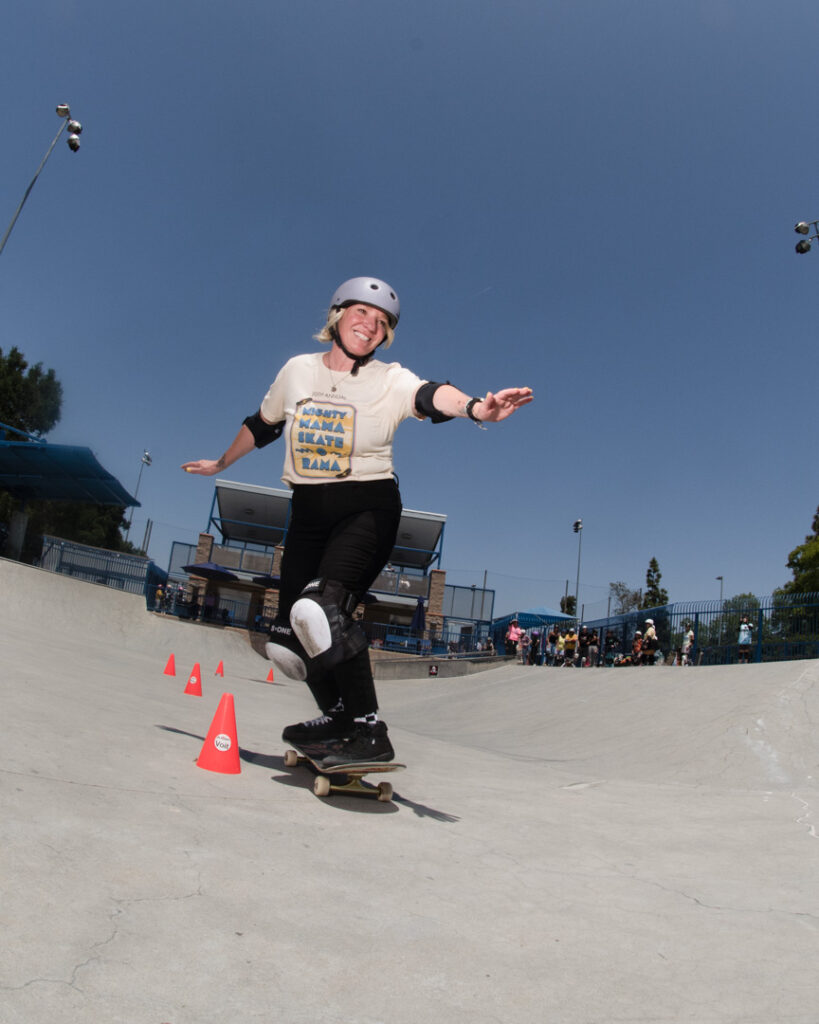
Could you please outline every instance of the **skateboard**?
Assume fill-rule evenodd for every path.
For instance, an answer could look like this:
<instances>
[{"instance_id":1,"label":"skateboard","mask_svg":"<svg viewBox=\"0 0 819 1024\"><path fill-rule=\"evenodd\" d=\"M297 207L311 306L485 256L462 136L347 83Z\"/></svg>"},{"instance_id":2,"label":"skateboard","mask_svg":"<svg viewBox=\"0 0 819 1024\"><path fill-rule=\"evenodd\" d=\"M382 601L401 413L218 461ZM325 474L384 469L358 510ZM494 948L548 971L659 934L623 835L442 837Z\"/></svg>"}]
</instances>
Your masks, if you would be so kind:
<instances>
[{"instance_id":1,"label":"skateboard","mask_svg":"<svg viewBox=\"0 0 819 1024\"><path fill-rule=\"evenodd\" d=\"M306 750L290 749L284 753L284 766L292 767L308 762L316 773L313 790L318 797L328 797L333 793L356 794L374 798L383 802L391 802L393 795L393 786L388 782L381 782L376 786L366 785L361 781L365 775L393 772L404 769L406 765L396 762L367 762L336 766L331 769L323 768L319 760L315 759Z\"/></svg>"}]
</instances>

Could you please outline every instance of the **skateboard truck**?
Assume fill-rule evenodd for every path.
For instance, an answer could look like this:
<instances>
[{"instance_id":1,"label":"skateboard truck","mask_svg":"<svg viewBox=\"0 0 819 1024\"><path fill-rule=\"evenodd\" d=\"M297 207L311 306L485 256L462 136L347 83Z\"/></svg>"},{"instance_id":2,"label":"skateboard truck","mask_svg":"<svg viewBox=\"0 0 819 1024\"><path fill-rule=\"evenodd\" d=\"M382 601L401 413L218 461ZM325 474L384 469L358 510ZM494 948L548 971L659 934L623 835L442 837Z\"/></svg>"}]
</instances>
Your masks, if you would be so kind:
<instances>
[{"instance_id":1,"label":"skateboard truck","mask_svg":"<svg viewBox=\"0 0 819 1024\"><path fill-rule=\"evenodd\" d=\"M374 785L365 785L362 781L365 775L391 772L403 769L406 765L395 762L380 762L358 763L333 767L332 770L321 767L321 763L303 752L290 749L284 753L284 767L294 767L300 764L309 763L317 773L314 781L313 790L316 796L324 798L334 793L355 794L377 799L382 802L390 802L395 794L392 785L385 781ZM336 776L341 777L346 781L333 781Z\"/></svg>"}]
</instances>

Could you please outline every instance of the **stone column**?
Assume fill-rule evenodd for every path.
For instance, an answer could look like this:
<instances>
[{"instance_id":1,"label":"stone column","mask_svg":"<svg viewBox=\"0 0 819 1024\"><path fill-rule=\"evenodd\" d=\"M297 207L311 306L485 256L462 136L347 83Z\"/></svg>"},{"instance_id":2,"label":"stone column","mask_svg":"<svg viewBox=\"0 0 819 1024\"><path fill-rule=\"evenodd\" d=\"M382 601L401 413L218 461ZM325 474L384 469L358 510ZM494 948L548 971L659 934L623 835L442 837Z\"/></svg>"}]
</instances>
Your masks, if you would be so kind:
<instances>
[{"instance_id":1,"label":"stone column","mask_svg":"<svg viewBox=\"0 0 819 1024\"><path fill-rule=\"evenodd\" d=\"M440 634L443 628L444 619L443 610L443 604L446 580L446 571L435 569L430 574L429 598L426 613L426 624L427 630Z\"/></svg>"}]
</instances>

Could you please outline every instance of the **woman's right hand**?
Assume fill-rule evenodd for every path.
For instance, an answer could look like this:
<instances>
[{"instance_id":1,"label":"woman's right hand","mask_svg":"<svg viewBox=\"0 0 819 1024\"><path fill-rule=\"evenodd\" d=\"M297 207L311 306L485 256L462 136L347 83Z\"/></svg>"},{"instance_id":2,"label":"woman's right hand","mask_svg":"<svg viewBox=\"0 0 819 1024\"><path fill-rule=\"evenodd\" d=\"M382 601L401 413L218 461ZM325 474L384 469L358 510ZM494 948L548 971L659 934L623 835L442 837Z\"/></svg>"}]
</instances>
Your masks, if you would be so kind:
<instances>
[{"instance_id":1,"label":"woman's right hand","mask_svg":"<svg viewBox=\"0 0 819 1024\"><path fill-rule=\"evenodd\" d=\"M203 459L182 464L181 468L186 472L201 475L214 475L220 471L222 467L222 460L209 460Z\"/></svg>"}]
</instances>

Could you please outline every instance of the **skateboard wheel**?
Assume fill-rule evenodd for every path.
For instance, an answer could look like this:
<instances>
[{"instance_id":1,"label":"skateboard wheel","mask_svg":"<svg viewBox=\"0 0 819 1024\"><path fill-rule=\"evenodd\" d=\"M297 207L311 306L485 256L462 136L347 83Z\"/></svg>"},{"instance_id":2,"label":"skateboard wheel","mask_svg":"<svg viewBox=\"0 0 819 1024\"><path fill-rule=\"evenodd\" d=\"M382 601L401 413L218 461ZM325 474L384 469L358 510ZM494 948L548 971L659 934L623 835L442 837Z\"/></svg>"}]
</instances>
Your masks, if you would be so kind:
<instances>
[{"instance_id":1,"label":"skateboard wheel","mask_svg":"<svg viewBox=\"0 0 819 1024\"><path fill-rule=\"evenodd\" d=\"M392 800L393 794L393 788L391 784L387 782L383 782L378 785L378 795L377 799L382 802L387 802Z\"/></svg>"},{"instance_id":2,"label":"skateboard wheel","mask_svg":"<svg viewBox=\"0 0 819 1024\"><path fill-rule=\"evenodd\" d=\"M295 767L298 763L299 758L297 752L293 750L287 750L284 755L284 763L285 767Z\"/></svg>"},{"instance_id":3,"label":"skateboard wheel","mask_svg":"<svg viewBox=\"0 0 819 1024\"><path fill-rule=\"evenodd\" d=\"M323 797L329 796L331 791L331 784L329 779L326 776L320 775L315 778L313 790L316 796Z\"/></svg>"}]
</instances>

